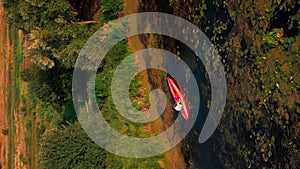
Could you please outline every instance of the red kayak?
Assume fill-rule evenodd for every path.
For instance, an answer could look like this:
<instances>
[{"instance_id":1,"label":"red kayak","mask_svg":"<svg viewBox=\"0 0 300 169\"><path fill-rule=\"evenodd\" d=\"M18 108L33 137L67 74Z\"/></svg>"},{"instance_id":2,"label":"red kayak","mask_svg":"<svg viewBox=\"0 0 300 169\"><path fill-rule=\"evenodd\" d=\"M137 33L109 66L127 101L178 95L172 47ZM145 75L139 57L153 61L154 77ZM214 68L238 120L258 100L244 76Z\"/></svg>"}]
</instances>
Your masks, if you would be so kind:
<instances>
[{"instance_id":1,"label":"red kayak","mask_svg":"<svg viewBox=\"0 0 300 169\"><path fill-rule=\"evenodd\" d=\"M175 79L171 78L168 77L167 80L172 95L174 100L177 103L180 99L180 101L182 105L181 114L184 118L186 120L188 120L190 117L190 111L187 103L186 98L183 92L181 87L177 81Z\"/></svg>"}]
</instances>

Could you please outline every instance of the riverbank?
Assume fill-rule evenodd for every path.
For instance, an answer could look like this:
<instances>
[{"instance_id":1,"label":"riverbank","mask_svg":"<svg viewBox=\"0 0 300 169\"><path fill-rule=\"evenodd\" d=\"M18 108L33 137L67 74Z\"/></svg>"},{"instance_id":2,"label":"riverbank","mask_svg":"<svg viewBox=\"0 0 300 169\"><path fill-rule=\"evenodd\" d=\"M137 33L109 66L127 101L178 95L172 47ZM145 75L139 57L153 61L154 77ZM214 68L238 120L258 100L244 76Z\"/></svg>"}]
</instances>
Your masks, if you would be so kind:
<instances>
[{"instance_id":1,"label":"riverbank","mask_svg":"<svg viewBox=\"0 0 300 169\"><path fill-rule=\"evenodd\" d=\"M164 154L164 159L158 160L159 165L163 168L173 169L174 168L186 168L184 157L181 151L181 144L179 144ZM173 115L172 106L168 101L164 117L164 121L161 117L151 123L149 123L148 128L150 132L149 134L158 134L164 132L164 130L170 127L165 121L172 122ZM164 88L163 84L161 83L164 79L165 73L160 74L157 76L152 76L151 79L159 83L159 86L153 86L149 81L151 74L147 71L141 72L142 76L140 76L139 80L145 90L143 98L144 97L148 96L151 90L157 88ZM153 36L147 41L147 45L140 40L140 36L134 36L129 38L128 39L128 44L131 50L131 51L135 52L147 48L152 47L156 47L155 45L159 40L157 36ZM140 0L123 0L124 9L124 13L127 15L140 12ZM139 59L141 58L135 58L138 64L146 64L146 61ZM137 66L143 66L139 65ZM153 72L156 73L158 72Z\"/></svg>"}]
</instances>

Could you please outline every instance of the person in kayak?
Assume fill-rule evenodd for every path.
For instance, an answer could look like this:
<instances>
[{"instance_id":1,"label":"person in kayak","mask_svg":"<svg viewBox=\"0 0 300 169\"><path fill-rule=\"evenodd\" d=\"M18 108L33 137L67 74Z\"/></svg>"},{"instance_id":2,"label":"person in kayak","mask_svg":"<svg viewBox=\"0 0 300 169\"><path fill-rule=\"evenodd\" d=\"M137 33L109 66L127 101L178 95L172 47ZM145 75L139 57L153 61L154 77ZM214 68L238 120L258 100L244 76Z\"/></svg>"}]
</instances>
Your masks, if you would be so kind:
<instances>
[{"instance_id":1,"label":"person in kayak","mask_svg":"<svg viewBox=\"0 0 300 169\"><path fill-rule=\"evenodd\" d=\"M181 111L183 107L182 106L181 101L180 103L180 99L179 98L178 102L175 103L173 107L176 111Z\"/></svg>"}]
</instances>

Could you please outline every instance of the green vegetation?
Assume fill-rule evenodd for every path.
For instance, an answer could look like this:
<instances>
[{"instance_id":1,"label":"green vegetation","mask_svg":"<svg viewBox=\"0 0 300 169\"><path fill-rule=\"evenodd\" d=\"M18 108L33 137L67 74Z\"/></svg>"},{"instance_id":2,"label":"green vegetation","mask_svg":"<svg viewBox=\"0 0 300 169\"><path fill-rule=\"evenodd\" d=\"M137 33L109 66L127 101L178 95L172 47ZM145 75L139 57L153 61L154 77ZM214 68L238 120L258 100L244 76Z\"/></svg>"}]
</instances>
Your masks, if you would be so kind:
<instances>
[{"instance_id":1,"label":"green vegetation","mask_svg":"<svg viewBox=\"0 0 300 169\"><path fill-rule=\"evenodd\" d=\"M104 150L103 150L88 137L85 132L81 127L79 123L74 123L69 126L62 129L56 129L50 132L46 132L43 137L41 143L41 149L44 150L40 152L40 168L45 169L53 169L51 168L62 169L68 168L77 169L82 169L86 168L93 169L105 168L106 164L105 165L106 154Z\"/></svg>"},{"instance_id":2,"label":"green vegetation","mask_svg":"<svg viewBox=\"0 0 300 169\"><path fill-rule=\"evenodd\" d=\"M5 110L7 113L7 117L9 129L7 129L3 130L3 134L8 136L9 144L8 142L9 152L7 152L8 156L7 167L12 168L14 164L15 146L15 132L16 128L14 124L15 124L15 113L18 112L18 108L19 104L21 101L21 96L20 92L22 87L20 82L21 82L20 72L21 68L22 48L22 41L23 40L18 37L18 29L14 25L10 25L8 28L9 28L9 39L5 40L10 40L10 43L12 47L12 55L13 62L7 64L8 74L7 73L8 78L9 78L7 82L1 82L4 83L8 83L6 87L5 85L5 89L7 92L8 96L6 96L8 100L7 99L8 103L5 106ZM6 30L3 30L4 34L6 33ZM3 56L8 58L12 56L5 56ZM4 66L6 65L1 65ZM0 145L3 146L5 145Z\"/></svg>"},{"instance_id":3,"label":"green vegetation","mask_svg":"<svg viewBox=\"0 0 300 169\"><path fill-rule=\"evenodd\" d=\"M12 167L14 163L14 149L15 145L14 143L15 131L14 120L15 122L14 115L15 111L20 101L20 77L19 72L21 64L20 59L21 57L22 59L22 51L20 51L20 40L18 37L18 29L15 28L17 27L11 26L9 28L12 47L14 51L12 57L13 55L14 64L9 66L13 67L9 73L10 80L11 84L9 84L9 91L10 95L9 99L10 99L8 106L8 110L9 114L8 113L9 120L9 124L10 130L8 135L9 137L9 145L8 160L9 158L8 165L10 167Z\"/></svg>"},{"instance_id":4,"label":"green vegetation","mask_svg":"<svg viewBox=\"0 0 300 169\"><path fill-rule=\"evenodd\" d=\"M4 5L7 11L7 17L10 22L25 33L25 41L23 45L24 53L26 59L32 59L34 64L22 71L20 66L15 70L23 81L15 84L23 84L25 92L21 95L23 108L22 109L25 116L27 132L26 137L27 149L29 153L28 160L31 168L129 168L159 168L158 160L161 156L145 159L137 159L123 158L106 152L96 145L85 133L77 121L71 98L71 84L73 69L76 60L81 49L89 37L106 22L117 18L122 9L122 1L103 0L94 2L95 8L94 14L88 14L91 16L84 16L83 9L85 5L78 2L63 0L47 2L40 0L36 1L32 0L23 0L19 1L5 1ZM117 66L126 56L130 54L126 39L112 48L100 66L96 78L96 94L98 103L107 121L115 128L119 131L130 136L147 137L146 128L145 124L137 124L123 118L115 109L109 89L112 75ZM131 98L135 106L140 110L141 107L136 100L139 96L138 92L141 87L136 77L132 82L130 88ZM98 11L100 14L98 19L100 23L91 25L85 24L84 18L92 19L92 15L97 16ZM14 61L21 66L22 62L21 57ZM18 48L18 52L22 51L22 43ZM41 145L37 147L37 142ZM97 5L101 5L100 9Z\"/></svg>"},{"instance_id":5,"label":"green vegetation","mask_svg":"<svg viewBox=\"0 0 300 169\"><path fill-rule=\"evenodd\" d=\"M101 5L102 7L101 12L100 19L102 23L112 20L116 19L119 15L121 10L123 9L123 5L121 0L100 0Z\"/></svg>"},{"instance_id":6,"label":"green vegetation","mask_svg":"<svg viewBox=\"0 0 300 169\"><path fill-rule=\"evenodd\" d=\"M55 64L56 60L66 68L69 68L73 66L76 59L77 58L69 54L76 54L89 36L88 34L87 25L81 24L76 24L77 20L72 11L69 2L65 0L60 0L58 1L53 1L49 2L43 1L6 1L4 5L8 10L7 16L10 21L15 24L26 33L28 34L29 38L25 46L27 49L25 54L32 57L33 60L41 67L45 69L52 68ZM66 52L67 48L71 51Z\"/></svg>"},{"instance_id":7,"label":"green vegetation","mask_svg":"<svg viewBox=\"0 0 300 169\"><path fill-rule=\"evenodd\" d=\"M135 123L123 117L116 109L110 92L111 86L110 86L114 71L116 70L117 66L123 59L130 54L127 43L127 41L123 40L113 47L104 59L102 63L106 63L101 65L96 77L95 90L96 95L99 107L101 110L102 114L112 127L119 132L128 136L139 137L149 137L149 134L147 134L147 125L145 124ZM111 169L120 168L154 168L152 169L160 168L158 163L158 159L162 158L162 156L157 156L145 159L136 159L120 157L110 153L107 153L107 168L113 168ZM131 83L129 91L131 100L133 104L137 109L141 109L142 105L138 104L136 98L139 98L139 91L140 85L136 77L135 77ZM131 61L132 67L136 66L134 62Z\"/></svg>"},{"instance_id":8,"label":"green vegetation","mask_svg":"<svg viewBox=\"0 0 300 169\"><path fill-rule=\"evenodd\" d=\"M201 28L218 49L225 67L228 86L228 93L226 109L215 139L220 148L218 154L220 165L230 168L297 168L300 164L299 138L300 132L300 121L299 117L300 109L300 80L299 76L300 68L300 33L300 2L293 0L286 1L280 0L262 1L256 0L250 1L218 0L208 1L174 0L155 2L141 0L142 6L141 10L164 10L188 20ZM14 131L13 124L13 111L21 101L26 107L23 112L26 116L28 133L26 137L27 149L31 150L36 146L34 142L39 142L40 167L47 168L159 168L158 161L163 155L145 159L136 159L124 158L105 152L90 140L78 124L71 100L71 81L75 61L81 49L89 37L106 22L118 18L123 7L121 0L92 0L90 4L84 4L85 1L65 0L48 1L40 0L6 0L4 4L7 12L7 18L13 26L11 32L12 43L14 47L14 72L10 72L9 77L14 77L13 87L11 91L12 97L8 105L11 113L11 131ZM118 64L130 53L126 39L120 42L109 52L100 66L96 78L96 95L98 104L108 122L118 131L130 136L147 137L146 126L142 124L136 124L124 118L117 112L111 97L110 86L112 75ZM35 64L21 73L21 58L22 43L17 37L17 29L23 30L25 34L24 49L23 53L27 58L31 58ZM134 79L131 83L130 91L133 104L138 109L142 108L137 99L141 96L138 89L141 87L138 80ZM32 150L28 158L34 168L35 158L34 154L36 150ZM168 46L172 51L176 50L177 44L168 41ZM28 93L24 95L20 94L24 86L28 86ZM165 39L159 36L157 44L163 44ZM11 139L13 144L13 132L7 132ZM12 154L10 154L10 165L14 164ZM91 20L97 20L92 24L87 23Z\"/></svg>"}]
</instances>

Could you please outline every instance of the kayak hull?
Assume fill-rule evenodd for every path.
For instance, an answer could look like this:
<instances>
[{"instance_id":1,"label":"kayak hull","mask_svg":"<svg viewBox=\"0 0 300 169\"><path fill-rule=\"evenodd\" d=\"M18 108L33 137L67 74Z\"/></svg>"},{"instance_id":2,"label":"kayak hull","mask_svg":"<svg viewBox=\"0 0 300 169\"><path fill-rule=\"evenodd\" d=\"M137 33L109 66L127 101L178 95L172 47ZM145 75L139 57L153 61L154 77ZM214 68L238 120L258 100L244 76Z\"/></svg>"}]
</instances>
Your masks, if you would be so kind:
<instances>
[{"instance_id":1,"label":"kayak hull","mask_svg":"<svg viewBox=\"0 0 300 169\"><path fill-rule=\"evenodd\" d=\"M178 102L180 99L182 106L182 110L180 112L183 117L185 120L189 120L190 116L190 113L189 108L187 103L186 98L180 85L175 79L171 78L168 77L167 80L171 93L175 102Z\"/></svg>"}]
</instances>

